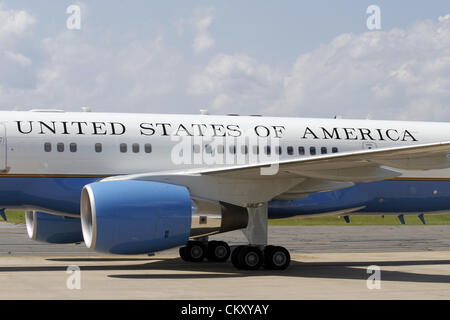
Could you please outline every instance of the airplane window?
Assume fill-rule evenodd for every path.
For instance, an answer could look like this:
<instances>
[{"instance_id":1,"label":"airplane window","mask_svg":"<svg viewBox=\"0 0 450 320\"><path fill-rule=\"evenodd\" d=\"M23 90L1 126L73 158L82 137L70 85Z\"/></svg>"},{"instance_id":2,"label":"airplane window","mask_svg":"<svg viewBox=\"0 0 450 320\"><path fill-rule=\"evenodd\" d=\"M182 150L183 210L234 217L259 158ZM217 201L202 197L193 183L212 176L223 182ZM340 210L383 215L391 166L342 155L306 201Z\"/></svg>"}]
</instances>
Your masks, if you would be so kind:
<instances>
[{"instance_id":1,"label":"airplane window","mask_svg":"<svg viewBox=\"0 0 450 320\"><path fill-rule=\"evenodd\" d=\"M64 150L64 143L57 143L57 151L59 152L63 152Z\"/></svg>"},{"instance_id":2,"label":"airplane window","mask_svg":"<svg viewBox=\"0 0 450 320\"><path fill-rule=\"evenodd\" d=\"M200 153L200 146L198 144L194 144L193 147L194 154L195 153Z\"/></svg>"},{"instance_id":3,"label":"airplane window","mask_svg":"<svg viewBox=\"0 0 450 320\"><path fill-rule=\"evenodd\" d=\"M294 148L292 146L288 146L287 149L287 154L289 155L293 155L294 153Z\"/></svg>"},{"instance_id":4,"label":"airplane window","mask_svg":"<svg viewBox=\"0 0 450 320\"><path fill-rule=\"evenodd\" d=\"M316 148L314 147L310 147L310 155L316 155Z\"/></svg>"},{"instance_id":5,"label":"airplane window","mask_svg":"<svg viewBox=\"0 0 450 320\"><path fill-rule=\"evenodd\" d=\"M282 149L281 146L277 146L275 149L276 154L279 155L282 153Z\"/></svg>"},{"instance_id":6,"label":"airplane window","mask_svg":"<svg viewBox=\"0 0 450 320\"><path fill-rule=\"evenodd\" d=\"M76 152L77 150L77 144L75 143L70 143L69 148L71 153L72 152Z\"/></svg>"},{"instance_id":7,"label":"airplane window","mask_svg":"<svg viewBox=\"0 0 450 320\"><path fill-rule=\"evenodd\" d=\"M332 153L338 153L338 148L337 147L333 147L332 149Z\"/></svg>"},{"instance_id":8,"label":"airplane window","mask_svg":"<svg viewBox=\"0 0 450 320\"><path fill-rule=\"evenodd\" d=\"M241 145L241 153L243 154L247 154L248 152L248 146L247 145L243 145L242 147Z\"/></svg>"},{"instance_id":9,"label":"airplane window","mask_svg":"<svg viewBox=\"0 0 450 320\"><path fill-rule=\"evenodd\" d=\"M304 147L300 147L298 148L299 154L300 155L305 155L305 148Z\"/></svg>"},{"instance_id":10,"label":"airplane window","mask_svg":"<svg viewBox=\"0 0 450 320\"><path fill-rule=\"evenodd\" d=\"M217 151L219 154L223 154L224 152L224 146L222 145L218 145L217 147Z\"/></svg>"},{"instance_id":11,"label":"airplane window","mask_svg":"<svg viewBox=\"0 0 450 320\"><path fill-rule=\"evenodd\" d=\"M152 145L150 144L146 144L144 145L145 153L151 153L152 151Z\"/></svg>"},{"instance_id":12,"label":"airplane window","mask_svg":"<svg viewBox=\"0 0 450 320\"><path fill-rule=\"evenodd\" d=\"M235 154L236 152L236 146L233 145L229 147L229 151L230 153Z\"/></svg>"},{"instance_id":13,"label":"airplane window","mask_svg":"<svg viewBox=\"0 0 450 320\"><path fill-rule=\"evenodd\" d=\"M95 146L95 152L99 153L102 152L102 144L100 143L96 143Z\"/></svg>"},{"instance_id":14,"label":"airplane window","mask_svg":"<svg viewBox=\"0 0 450 320\"><path fill-rule=\"evenodd\" d=\"M48 143L48 142L44 144L44 151L47 152L51 152L51 143Z\"/></svg>"},{"instance_id":15,"label":"airplane window","mask_svg":"<svg viewBox=\"0 0 450 320\"><path fill-rule=\"evenodd\" d=\"M271 147L270 146L266 146L265 149L265 153L266 155L270 155L271 153Z\"/></svg>"},{"instance_id":16,"label":"airplane window","mask_svg":"<svg viewBox=\"0 0 450 320\"><path fill-rule=\"evenodd\" d=\"M134 143L133 145L132 143L132 152L135 153L139 153L140 148L138 143Z\"/></svg>"},{"instance_id":17,"label":"airplane window","mask_svg":"<svg viewBox=\"0 0 450 320\"><path fill-rule=\"evenodd\" d=\"M127 151L127 144L125 143L121 143L120 146L120 152L122 153L126 153Z\"/></svg>"},{"instance_id":18,"label":"airplane window","mask_svg":"<svg viewBox=\"0 0 450 320\"><path fill-rule=\"evenodd\" d=\"M259 154L259 146L253 146L253 154Z\"/></svg>"},{"instance_id":19,"label":"airplane window","mask_svg":"<svg viewBox=\"0 0 450 320\"><path fill-rule=\"evenodd\" d=\"M209 154L212 154L212 149L211 145L205 145L205 152Z\"/></svg>"},{"instance_id":20,"label":"airplane window","mask_svg":"<svg viewBox=\"0 0 450 320\"><path fill-rule=\"evenodd\" d=\"M326 147L322 147L321 150L321 154L327 154L327 148Z\"/></svg>"}]
</instances>

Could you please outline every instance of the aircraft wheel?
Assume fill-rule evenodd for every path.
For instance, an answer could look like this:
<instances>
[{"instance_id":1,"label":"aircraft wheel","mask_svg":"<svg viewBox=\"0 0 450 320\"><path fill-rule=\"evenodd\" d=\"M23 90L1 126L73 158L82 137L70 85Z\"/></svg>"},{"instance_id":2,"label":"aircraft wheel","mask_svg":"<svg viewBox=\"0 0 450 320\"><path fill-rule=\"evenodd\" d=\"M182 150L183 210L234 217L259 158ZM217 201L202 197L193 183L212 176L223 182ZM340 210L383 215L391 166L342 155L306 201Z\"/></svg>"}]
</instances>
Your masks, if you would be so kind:
<instances>
[{"instance_id":1,"label":"aircraft wheel","mask_svg":"<svg viewBox=\"0 0 450 320\"><path fill-rule=\"evenodd\" d=\"M290 255L287 249L283 247L279 246L266 246L264 250L264 267L268 269L275 270L283 270L287 268L290 264Z\"/></svg>"},{"instance_id":2,"label":"aircraft wheel","mask_svg":"<svg viewBox=\"0 0 450 320\"><path fill-rule=\"evenodd\" d=\"M195 262L202 262L206 255L206 248L204 244L202 242L198 241L189 241L187 246L186 247L185 251L186 255L188 261Z\"/></svg>"},{"instance_id":3,"label":"aircraft wheel","mask_svg":"<svg viewBox=\"0 0 450 320\"><path fill-rule=\"evenodd\" d=\"M238 269L242 269L241 268L237 259L239 252L245 247L241 245L242 246L236 246L238 247L234 248L231 254L231 261L234 267Z\"/></svg>"},{"instance_id":4,"label":"aircraft wheel","mask_svg":"<svg viewBox=\"0 0 450 320\"><path fill-rule=\"evenodd\" d=\"M184 246L182 247L180 247L179 250L179 254L182 260L184 261L188 261L188 258L186 252L186 248L188 247Z\"/></svg>"},{"instance_id":5,"label":"aircraft wheel","mask_svg":"<svg viewBox=\"0 0 450 320\"><path fill-rule=\"evenodd\" d=\"M237 263L240 269L249 270L257 270L262 266L264 261L262 252L259 248L251 246L244 246L239 252L237 255Z\"/></svg>"},{"instance_id":6,"label":"aircraft wheel","mask_svg":"<svg viewBox=\"0 0 450 320\"><path fill-rule=\"evenodd\" d=\"M225 262L229 258L231 251L231 250L227 243L226 243L222 241L210 241L208 244L207 254L206 256L209 261L221 262Z\"/></svg>"}]
</instances>

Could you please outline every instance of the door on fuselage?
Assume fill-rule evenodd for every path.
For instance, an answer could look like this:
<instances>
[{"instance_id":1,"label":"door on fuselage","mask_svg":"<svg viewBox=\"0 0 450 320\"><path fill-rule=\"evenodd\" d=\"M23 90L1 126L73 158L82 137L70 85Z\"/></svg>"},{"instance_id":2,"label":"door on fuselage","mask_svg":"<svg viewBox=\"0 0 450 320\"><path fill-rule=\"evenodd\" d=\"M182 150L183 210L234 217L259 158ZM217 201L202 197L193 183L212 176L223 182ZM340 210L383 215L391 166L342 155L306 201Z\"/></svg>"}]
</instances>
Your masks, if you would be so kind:
<instances>
[{"instance_id":1,"label":"door on fuselage","mask_svg":"<svg viewBox=\"0 0 450 320\"><path fill-rule=\"evenodd\" d=\"M6 163L7 156L6 154L7 150L6 131L6 126L2 123L0 123L0 172L4 172L7 171L7 161Z\"/></svg>"}]
</instances>

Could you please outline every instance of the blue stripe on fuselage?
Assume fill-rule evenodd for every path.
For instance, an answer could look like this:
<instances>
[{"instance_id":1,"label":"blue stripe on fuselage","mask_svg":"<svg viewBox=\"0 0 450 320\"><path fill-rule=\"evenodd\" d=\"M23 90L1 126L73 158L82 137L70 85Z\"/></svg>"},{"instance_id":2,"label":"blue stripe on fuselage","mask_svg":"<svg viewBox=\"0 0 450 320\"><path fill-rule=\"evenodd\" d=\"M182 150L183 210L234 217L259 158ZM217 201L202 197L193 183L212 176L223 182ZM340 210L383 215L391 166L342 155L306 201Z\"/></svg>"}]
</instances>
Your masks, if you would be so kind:
<instances>
[{"instance_id":1,"label":"blue stripe on fuselage","mask_svg":"<svg viewBox=\"0 0 450 320\"><path fill-rule=\"evenodd\" d=\"M367 207L360 212L372 212L376 213L393 212L403 213L414 212L425 212L446 210L450 210L450 180L387 180L383 181L366 183L357 183L354 187L339 190L312 194L305 198L289 201L278 200L270 202L269 211L269 218L283 218L297 215L318 214L363 206Z\"/></svg>"},{"instance_id":2,"label":"blue stripe on fuselage","mask_svg":"<svg viewBox=\"0 0 450 320\"><path fill-rule=\"evenodd\" d=\"M94 177L15 177L0 177L0 207L9 207L26 206L79 215L81 191L84 186L99 179Z\"/></svg>"},{"instance_id":3,"label":"blue stripe on fuselage","mask_svg":"<svg viewBox=\"0 0 450 320\"><path fill-rule=\"evenodd\" d=\"M450 180L405 180L389 180L380 182L358 183L353 187L340 190L312 194L305 198L290 201L282 200L277 200L269 202L269 218L281 218L305 214L322 213L364 206L363 212L397 212L401 213L414 212L424 212L450 210ZM101 177L11 177L0 177L0 207L31 207L72 214L79 214L81 190L85 185L101 179Z\"/></svg>"}]
</instances>

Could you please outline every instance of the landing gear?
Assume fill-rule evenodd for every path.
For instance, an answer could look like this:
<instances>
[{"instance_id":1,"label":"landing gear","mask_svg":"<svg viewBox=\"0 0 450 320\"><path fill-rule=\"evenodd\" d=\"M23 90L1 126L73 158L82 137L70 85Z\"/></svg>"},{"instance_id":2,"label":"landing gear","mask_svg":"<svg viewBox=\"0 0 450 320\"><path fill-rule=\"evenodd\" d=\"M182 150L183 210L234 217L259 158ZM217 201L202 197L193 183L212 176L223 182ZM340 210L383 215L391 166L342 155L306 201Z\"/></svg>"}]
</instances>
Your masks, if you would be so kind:
<instances>
[{"instance_id":1,"label":"landing gear","mask_svg":"<svg viewBox=\"0 0 450 320\"><path fill-rule=\"evenodd\" d=\"M263 265L265 269L274 270L284 270L290 265L290 254L285 248L277 246L266 246L262 252L258 246L238 246L233 251L231 257L232 264L238 269L247 270L257 270Z\"/></svg>"},{"instance_id":2,"label":"landing gear","mask_svg":"<svg viewBox=\"0 0 450 320\"><path fill-rule=\"evenodd\" d=\"M258 247L248 246L238 246L233 252L232 259L232 263L237 269L250 270L257 270L263 265L264 259L263 255L261 251Z\"/></svg>"},{"instance_id":3,"label":"landing gear","mask_svg":"<svg viewBox=\"0 0 450 320\"><path fill-rule=\"evenodd\" d=\"M208 261L219 262L223 262L227 261L231 253L231 250L228 244L222 241L210 241L208 244L207 253L206 257Z\"/></svg>"},{"instance_id":4,"label":"landing gear","mask_svg":"<svg viewBox=\"0 0 450 320\"><path fill-rule=\"evenodd\" d=\"M249 242L249 246L240 246L235 249L232 254L232 262L235 267L239 269L250 270L256 270L263 266L267 269L272 270L284 270L290 265L290 254L284 247L267 245L268 239L268 203L260 203L247 208L249 218L247 228L243 230L243 232Z\"/></svg>"},{"instance_id":5,"label":"landing gear","mask_svg":"<svg viewBox=\"0 0 450 320\"><path fill-rule=\"evenodd\" d=\"M231 250L227 243L220 241L212 241L208 242L196 241L189 241L187 245L179 249L180 256L184 261L197 262L201 262L206 258L210 261L219 262L223 262L227 261L230 255Z\"/></svg>"},{"instance_id":6,"label":"landing gear","mask_svg":"<svg viewBox=\"0 0 450 320\"><path fill-rule=\"evenodd\" d=\"M179 250L180 256L184 261L199 262L203 261L206 255L206 246L200 241L189 241L187 245L188 246L181 247Z\"/></svg>"},{"instance_id":7,"label":"landing gear","mask_svg":"<svg viewBox=\"0 0 450 320\"><path fill-rule=\"evenodd\" d=\"M243 270L257 270L263 267L269 270L284 270L289 266L291 258L288 250L280 246L265 246L262 251L259 246L242 245L235 248L232 252L228 244L222 241L212 241L205 243L201 241L189 241L187 245L179 249L180 257L185 261L196 262L200 262L206 259L211 262L226 262L231 254L231 262L235 268Z\"/></svg>"},{"instance_id":8,"label":"landing gear","mask_svg":"<svg viewBox=\"0 0 450 320\"><path fill-rule=\"evenodd\" d=\"M194 241L189 241L185 247L180 248L180 256L184 261L198 262L203 261L206 257L208 261L225 262L231 256L231 262L237 269L248 270L257 270L263 267L270 270L285 270L290 264L291 259L289 252L284 247L267 245L268 235L268 207L267 203L259 203L248 207L248 223L247 228L242 230L250 245L242 245L237 247L231 252L230 248L225 242L219 241L207 241L207 237Z\"/></svg>"},{"instance_id":9,"label":"landing gear","mask_svg":"<svg viewBox=\"0 0 450 320\"><path fill-rule=\"evenodd\" d=\"M264 250L264 268L272 270L283 270L287 268L290 264L290 255L287 249L283 247L279 246L266 246Z\"/></svg>"}]
</instances>

